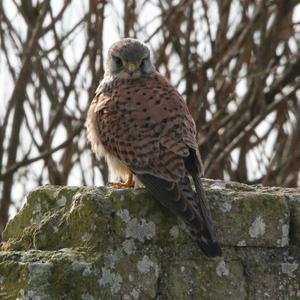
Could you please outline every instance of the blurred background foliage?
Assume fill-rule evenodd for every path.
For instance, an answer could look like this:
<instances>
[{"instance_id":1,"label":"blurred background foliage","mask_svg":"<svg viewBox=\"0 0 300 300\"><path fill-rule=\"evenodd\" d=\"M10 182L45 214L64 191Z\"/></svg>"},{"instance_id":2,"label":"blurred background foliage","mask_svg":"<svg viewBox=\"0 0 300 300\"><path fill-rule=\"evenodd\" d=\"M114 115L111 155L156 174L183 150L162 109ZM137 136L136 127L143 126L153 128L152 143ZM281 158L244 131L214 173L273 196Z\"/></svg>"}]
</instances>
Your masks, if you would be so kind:
<instances>
[{"instance_id":1,"label":"blurred background foliage","mask_svg":"<svg viewBox=\"0 0 300 300\"><path fill-rule=\"evenodd\" d=\"M111 43L123 37L136 37L148 43L151 48L155 65L182 93L196 122L200 149L206 168L205 177L235 180L243 183L293 187L299 186L300 148L300 0L176 0L139 0L111 1L91 0L83 1L1 0L0 5L0 33L1 37L0 68L0 231L8 220L21 206L24 195L35 186L44 184L73 185L98 185L108 183L109 171L103 160L98 161L91 152L85 136L85 125L86 111L103 73L105 55Z\"/></svg>"}]
</instances>

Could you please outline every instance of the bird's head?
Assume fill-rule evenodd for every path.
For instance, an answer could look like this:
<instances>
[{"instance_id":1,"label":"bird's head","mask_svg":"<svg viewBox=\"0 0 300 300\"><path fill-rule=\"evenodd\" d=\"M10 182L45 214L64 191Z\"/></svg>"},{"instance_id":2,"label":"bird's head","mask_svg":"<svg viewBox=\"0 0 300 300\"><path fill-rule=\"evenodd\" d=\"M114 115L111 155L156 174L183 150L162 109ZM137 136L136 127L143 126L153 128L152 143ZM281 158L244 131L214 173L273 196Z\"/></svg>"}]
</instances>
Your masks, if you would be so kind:
<instances>
[{"instance_id":1,"label":"bird's head","mask_svg":"<svg viewBox=\"0 0 300 300\"><path fill-rule=\"evenodd\" d=\"M130 38L125 38L113 44L108 51L108 55L105 66L105 74L117 78L127 79L140 77L144 75L149 75L156 71L150 59L150 51L147 45L140 41L136 39Z\"/></svg>"}]
</instances>

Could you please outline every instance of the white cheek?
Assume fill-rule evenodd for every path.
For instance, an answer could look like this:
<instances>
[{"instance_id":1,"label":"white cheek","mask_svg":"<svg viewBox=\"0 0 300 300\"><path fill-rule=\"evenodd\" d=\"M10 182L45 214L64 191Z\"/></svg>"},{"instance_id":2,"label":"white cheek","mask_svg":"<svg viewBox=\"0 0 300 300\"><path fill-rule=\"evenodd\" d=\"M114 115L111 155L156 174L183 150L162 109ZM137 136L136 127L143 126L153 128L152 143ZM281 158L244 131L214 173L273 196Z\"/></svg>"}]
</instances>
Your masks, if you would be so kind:
<instances>
[{"instance_id":1,"label":"white cheek","mask_svg":"<svg viewBox=\"0 0 300 300\"><path fill-rule=\"evenodd\" d=\"M129 75L128 72L124 71L119 72L116 76L117 78L124 79L130 79L137 78L141 77L142 73L139 71L134 72L132 75Z\"/></svg>"}]
</instances>

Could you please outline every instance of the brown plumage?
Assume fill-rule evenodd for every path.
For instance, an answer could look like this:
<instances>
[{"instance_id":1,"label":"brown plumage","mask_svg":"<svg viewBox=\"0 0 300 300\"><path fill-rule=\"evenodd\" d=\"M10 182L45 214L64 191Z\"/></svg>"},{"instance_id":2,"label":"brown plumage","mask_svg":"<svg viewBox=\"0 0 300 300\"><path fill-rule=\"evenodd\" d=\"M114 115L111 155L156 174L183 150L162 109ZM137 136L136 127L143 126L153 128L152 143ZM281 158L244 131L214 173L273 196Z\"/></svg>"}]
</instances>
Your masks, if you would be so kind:
<instances>
[{"instance_id":1,"label":"brown plumage","mask_svg":"<svg viewBox=\"0 0 300 300\"><path fill-rule=\"evenodd\" d=\"M89 110L87 119L88 129L88 136L94 152L99 155L104 155L113 169L123 176L132 172L159 201L182 219L189 228L192 238L196 240L203 253L208 256L221 256L221 249L216 240L206 199L201 183L202 166L197 144L195 124L182 97L177 91L167 80L154 70L153 66L143 62L149 51L147 47L139 41L131 39L125 39L113 45L110 50L105 77L98 88ZM192 189L188 175L191 175L195 184L196 192ZM114 68L117 64L120 68Z\"/></svg>"}]
</instances>

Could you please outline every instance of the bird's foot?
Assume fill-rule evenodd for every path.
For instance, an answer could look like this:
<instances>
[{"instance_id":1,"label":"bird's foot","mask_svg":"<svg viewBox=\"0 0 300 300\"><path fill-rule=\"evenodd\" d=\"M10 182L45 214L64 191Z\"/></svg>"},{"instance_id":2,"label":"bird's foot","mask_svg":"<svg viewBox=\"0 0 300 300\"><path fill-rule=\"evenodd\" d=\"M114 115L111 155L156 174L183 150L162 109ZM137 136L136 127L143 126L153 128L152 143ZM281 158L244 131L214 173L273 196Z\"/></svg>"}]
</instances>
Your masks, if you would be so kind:
<instances>
[{"instance_id":1,"label":"bird's foot","mask_svg":"<svg viewBox=\"0 0 300 300\"><path fill-rule=\"evenodd\" d=\"M108 185L116 187L123 187L132 188L134 187L134 183L128 183L128 181L126 182L109 182Z\"/></svg>"},{"instance_id":2,"label":"bird's foot","mask_svg":"<svg viewBox=\"0 0 300 300\"><path fill-rule=\"evenodd\" d=\"M128 179L126 182L111 182L107 184L115 187L120 187L133 188L135 184L133 179L133 175L131 174L129 174Z\"/></svg>"}]
</instances>

